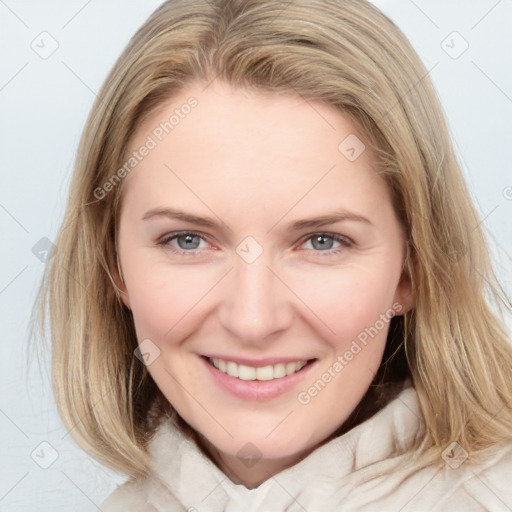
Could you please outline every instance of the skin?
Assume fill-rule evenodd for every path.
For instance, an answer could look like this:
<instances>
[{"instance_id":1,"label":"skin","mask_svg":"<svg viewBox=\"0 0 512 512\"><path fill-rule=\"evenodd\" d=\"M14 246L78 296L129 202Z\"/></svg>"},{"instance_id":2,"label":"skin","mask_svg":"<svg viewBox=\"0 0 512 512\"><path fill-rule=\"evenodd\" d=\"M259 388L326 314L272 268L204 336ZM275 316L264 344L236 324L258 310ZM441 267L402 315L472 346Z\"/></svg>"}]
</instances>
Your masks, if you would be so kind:
<instances>
[{"instance_id":1,"label":"skin","mask_svg":"<svg viewBox=\"0 0 512 512\"><path fill-rule=\"evenodd\" d=\"M158 109L140 125L130 143L130 151L140 148L155 128L193 95L199 103L125 178L118 234L118 253L122 276L117 278L124 303L132 310L138 340L150 339L161 353L148 367L156 383L180 415L204 437L204 447L213 461L234 481L252 489L276 473L297 463L323 442L346 420L365 394L381 362L389 326L388 322L308 404L300 403L297 395L311 387L364 329L372 326L392 306L402 315L414 305L409 284L402 274L406 240L384 180L378 175L371 149L350 118L328 105L307 101L296 95L271 95L236 89L217 81L205 89L203 84L193 83ZM256 360L277 357L317 360L294 388L269 400L243 399L229 394L214 382L200 355L213 352ZM341 208L367 218L369 222L347 220L312 229L290 230L287 225L295 221L325 215ZM156 208L170 207L214 219L221 227L206 227L162 216L141 220L147 211ZM367 148L352 162L337 147L349 134L356 134ZM264 251L250 264L237 253L237 247L248 236L253 237ZM249 468L237 453L250 442L261 459ZM164 236L188 229L205 237L167 240L167 246L157 244ZM315 235L324 233L349 237L349 246L326 236L323 245L314 243Z\"/></svg>"}]
</instances>

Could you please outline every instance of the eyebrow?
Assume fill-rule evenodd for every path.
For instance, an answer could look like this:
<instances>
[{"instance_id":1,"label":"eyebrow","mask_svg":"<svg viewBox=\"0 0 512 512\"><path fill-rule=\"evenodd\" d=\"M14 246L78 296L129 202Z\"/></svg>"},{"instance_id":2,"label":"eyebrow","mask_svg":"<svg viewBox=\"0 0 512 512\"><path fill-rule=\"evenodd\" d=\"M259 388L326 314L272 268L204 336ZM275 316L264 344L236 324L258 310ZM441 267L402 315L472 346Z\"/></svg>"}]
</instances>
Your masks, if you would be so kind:
<instances>
[{"instance_id":1,"label":"eyebrow","mask_svg":"<svg viewBox=\"0 0 512 512\"><path fill-rule=\"evenodd\" d=\"M309 228L319 228L326 225L344 221L353 221L373 225L369 219L359 214L342 209L313 218L298 220L287 225L287 230L298 231ZM222 223L210 217L200 216L177 209L161 207L158 207L147 211L142 218L143 221L155 218L161 217L179 220L200 226L220 229Z\"/></svg>"}]
</instances>

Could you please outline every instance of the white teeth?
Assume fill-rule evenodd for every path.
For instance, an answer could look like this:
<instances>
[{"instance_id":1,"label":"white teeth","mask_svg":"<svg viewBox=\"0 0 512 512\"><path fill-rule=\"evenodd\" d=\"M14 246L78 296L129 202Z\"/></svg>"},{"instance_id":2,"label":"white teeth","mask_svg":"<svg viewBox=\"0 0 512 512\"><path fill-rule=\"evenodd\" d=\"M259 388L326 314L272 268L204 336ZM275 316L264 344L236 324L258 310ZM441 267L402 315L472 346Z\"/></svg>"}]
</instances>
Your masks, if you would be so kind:
<instances>
[{"instance_id":1,"label":"white teeth","mask_svg":"<svg viewBox=\"0 0 512 512\"><path fill-rule=\"evenodd\" d=\"M227 361L215 358L209 358L210 362L218 369L224 373L242 380L251 380L268 381L285 377L294 373L300 370L307 364L307 360L287 363L281 363L274 365L269 365L262 367L252 367L244 365L239 365L232 361Z\"/></svg>"},{"instance_id":2,"label":"white teeth","mask_svg":"<svg viewBox=\"0 0 512 512\"><path fill-rule=\"evenodd\" d=\"M285 364L281 364L283 363L275 365L274 364L273 370L273 374L274 378L281 378L285 376L286 376L286 369Z\"/></svg>"},{"instance_id":3,"label":"white teeth","mask_svg":"<svg viewBox=\"0 0 512 512\"><path fill-rule=\"evenodd\" d=\"M256 378L256 369L253 367L251 367L243 365L238 365L238 378L242 380L255 380Z\"/></svg>"},{"instance_id":4,"label":"white teeth","mask_svg":"<svg viewBox=\"0 0 512 512\"><path fill-rule=\"evenodd\" d=\"M273 380L274 376L273 375L273 366L271 365L267 365L269 366L259 367L256 370L256 378L261 381L264 380Z\"/></svg>"},{"instance_id":5,"label":"white teeth","mask_svg":"<svg viewBox=\"0 0 512 512\"><path fill-rule=\"evenodd\" d=\"M227 371L228 375L235 377L238 377L239 375L239 371L238 366L236 363L232 362L228 362L227 365Z\"/></svg>"},{"instance_id":6,"label":"white teeth","mask_svg":"<svg viewBox=\"0 0 512 512\"><path fill-rule=\"evenodd\" d=\"M289 375L295 372L296 370L296 363L292 362L286 364L286 374Z\"/></svg>"}]
</instances>

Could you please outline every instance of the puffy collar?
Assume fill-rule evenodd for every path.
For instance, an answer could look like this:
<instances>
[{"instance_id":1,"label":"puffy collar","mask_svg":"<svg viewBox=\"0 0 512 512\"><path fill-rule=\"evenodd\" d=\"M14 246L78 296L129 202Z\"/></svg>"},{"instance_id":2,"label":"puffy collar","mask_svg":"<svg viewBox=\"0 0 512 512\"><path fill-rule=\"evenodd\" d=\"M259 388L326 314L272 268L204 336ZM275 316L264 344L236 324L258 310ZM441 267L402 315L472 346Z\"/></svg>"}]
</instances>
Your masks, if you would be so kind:
<instances>
[{"instance_id":1,"label":"puffy collar","mask_svg":"<svg viewBox=\"0 0 512 512\"><path fill-rule=\"evenodd\" d=\"M322 445L297 464L280 472L253 489L248 489L243 485L234 483L209 459L205 456L193 440L186 437L174 424L170 418L164 420L157 430L150 443L148 449L155 464L155 472L152 476L153 483L160 481L160 485L154 485L148 501L158 510L165 510L169 502L169 493L188 510L215 512L237 510L247 512L259 510L301 510L314 503L314 510L321 510L322 495L331 504L333 495L340 492L340 488L346 489L360 487L361 482L388 473L401 464L400 455L408 451L421 433L423 426L416 393L408 379L399 394L386 406L369 419L342 435Z\"/></svg>"}]
</instances>

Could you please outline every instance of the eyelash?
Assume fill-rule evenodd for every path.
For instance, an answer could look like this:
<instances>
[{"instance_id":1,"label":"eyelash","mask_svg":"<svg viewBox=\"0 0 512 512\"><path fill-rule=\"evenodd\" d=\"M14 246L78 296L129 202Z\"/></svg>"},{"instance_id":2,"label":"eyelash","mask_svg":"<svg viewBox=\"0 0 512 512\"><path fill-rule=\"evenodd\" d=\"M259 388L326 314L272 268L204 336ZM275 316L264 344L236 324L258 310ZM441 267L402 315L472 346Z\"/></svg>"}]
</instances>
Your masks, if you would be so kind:
<instances>
[{"instance_id":1,"label":"eyelash","mask_svg":"<svg viewBox=\"0 0 512 512\"><path fill-rule=\"evenodd\" d=\"M309 234L302 242L301 245L315 237L319 237L330 238L341 244L339 248L322 251L314 251L319 257L333 256L341 253L350 247L354 245L354 242L348 238L344 236L331 233L321 232ZM158 241L157 245L161 246L176 254L186 256L194 256L201 249L195 249L187 251L170 245L170 242L175 239L184 236L198 237L202 240L208 242L208 241L202 234L192 231L182 231L168 234Z\"/></svg>"}]
</instances>

